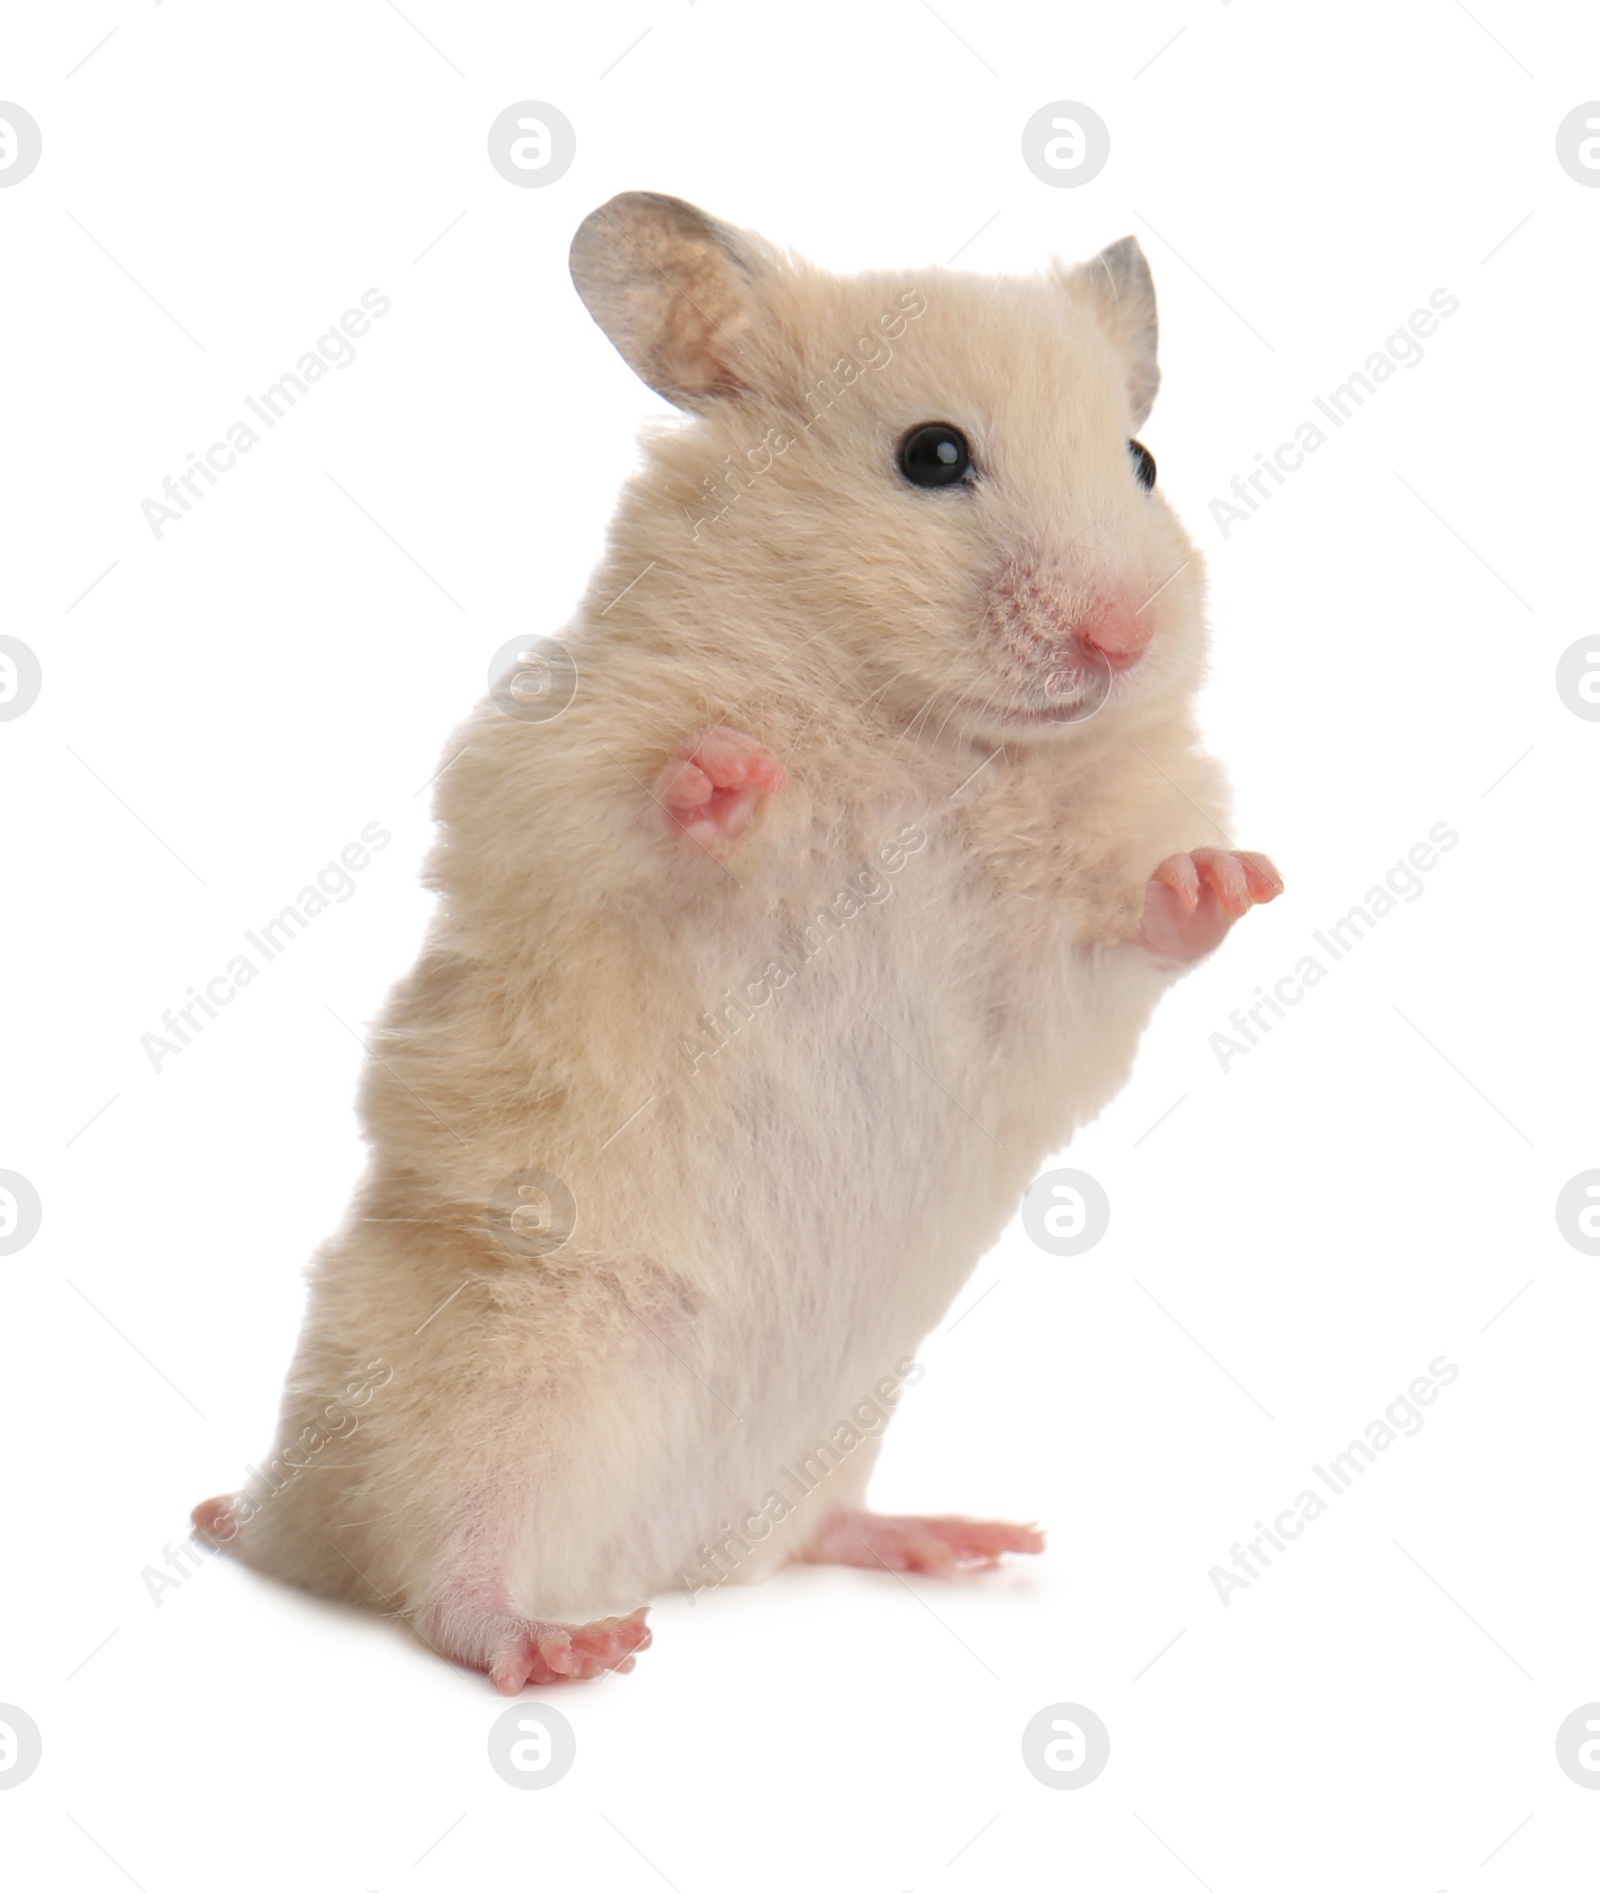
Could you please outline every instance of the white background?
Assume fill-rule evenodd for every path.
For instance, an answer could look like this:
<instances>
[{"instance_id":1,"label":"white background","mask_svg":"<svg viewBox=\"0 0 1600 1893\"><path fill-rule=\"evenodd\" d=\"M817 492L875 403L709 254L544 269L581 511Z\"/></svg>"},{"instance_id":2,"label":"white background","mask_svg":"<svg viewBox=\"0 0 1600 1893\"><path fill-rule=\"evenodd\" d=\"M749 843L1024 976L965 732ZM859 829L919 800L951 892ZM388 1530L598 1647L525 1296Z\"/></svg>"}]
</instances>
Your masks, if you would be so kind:
<instances>
[{"instance_id":1,"label":"white background","mask_svg":"<svg viewBox=\"0 0 1600 1893\"><path fill-rule=\"evenodd\" d=\"M1126 7L649 4L553 9L416 0L236 7L110 0L14 12L0 83L44 128L38 171L0 197L5 390L3 629L38 652L43 695L0 733L6 834L4 1167L39 1189L43 1232L0 1264L0 1387L8 1436L0 1693L41 1725L44 1763L0 1802L0 1841L17 1887L317 1887L915 1888L1562 1889L1593 1885L1600 1805L1556 1766L1557 1724L1600 1696L1593 1350L1600 1263L1562 1240L1553 1205L1566 1179L1597 1164L1593 799L1599 731L1557 698L1555 660L1594 625L1595 228L1600 199L1557 166L1556 124L1600 89L1600 19L1551 6L1187 1ZM633 1675L554 1695L579 1738L573 1772L543 1793L505 1786L484 1751L502 1700L388 1624L287 1593L217 1560L153 1603L144 1573L267 1444L310 1256L356 1177L357 1030L416 950L431 774L507 638L558 629L582 588L652 397L612 353L569 287L565 251L582 215L625 187L674 192L837 268L935 263L1024 272L1137 233L1161 295L1165 388L1144 438L1211 566L1216 661L1203 721L1238 783L1237 843L1273 852L1290 887L1162 1005L1128 1088L1069 1156L1110 1192L1111 1233L1084 1258L1052 1261L1014 1225L936 1336L883 1454L878 1504L1041 1520L1045 1558L951 1584L817 1569L655 1612L656 1643ZM199 1040L154 1073L139 1039L374 820L394 844ZM1460 1379L1271 1570L1223 1608L1207 1574L1442 1353ZM1441 820L1461 843L1259 1048L1223 1072L1207 1041ZM1442 286L1460 311L1255 517L1223 539L1208 506ZM394 305L337 370L158 541L139 510L373 286ZM1054 99L1086 100L1111 126L1111 162L1083 189L1050 189L1021 162L1021 126ZM522 98L556 103L577 127L577 161L548 188L514 189L486 161L489 121ZM1090 1705L1111 1730L1111 1765L1080 1792L1044 1788L1021 1765L1023 1723L1058 1701Z\"/></svg>"}]
</instances>

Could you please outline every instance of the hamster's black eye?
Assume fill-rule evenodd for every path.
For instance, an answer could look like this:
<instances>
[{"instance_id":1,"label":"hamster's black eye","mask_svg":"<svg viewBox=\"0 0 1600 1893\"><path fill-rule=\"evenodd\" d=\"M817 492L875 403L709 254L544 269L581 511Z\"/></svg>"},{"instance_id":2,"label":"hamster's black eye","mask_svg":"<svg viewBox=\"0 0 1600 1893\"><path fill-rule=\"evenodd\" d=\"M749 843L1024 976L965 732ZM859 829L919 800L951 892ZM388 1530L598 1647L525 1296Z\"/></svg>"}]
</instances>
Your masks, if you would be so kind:
<instances>
[{"instance_id":1,"label":"hamster's black eye","mask_svg":"<svg viewBox=\"0 0 1600 1893\"><path fill-rule=\"evenodd\" d=\"M1147 491L1152 489L1156 480L1157 470L1154 458L1147 448L1137 440L1130 440L1128 445L1136 476L1140 483Z\"/></svg>"},{"instance_id":2,"label":"hamster's black eye","mask_svg":"<svg viewBox=\"0 0 1600 1893\"><path fill-rule=\"evenodd\" d=\"M900 447L899 466L903 475L911 484L921 487L941 487L961 481L971 472L972 464L967 441L959 431L947 423L920 424L906 436Z\"/></svg>"}]
</instances>

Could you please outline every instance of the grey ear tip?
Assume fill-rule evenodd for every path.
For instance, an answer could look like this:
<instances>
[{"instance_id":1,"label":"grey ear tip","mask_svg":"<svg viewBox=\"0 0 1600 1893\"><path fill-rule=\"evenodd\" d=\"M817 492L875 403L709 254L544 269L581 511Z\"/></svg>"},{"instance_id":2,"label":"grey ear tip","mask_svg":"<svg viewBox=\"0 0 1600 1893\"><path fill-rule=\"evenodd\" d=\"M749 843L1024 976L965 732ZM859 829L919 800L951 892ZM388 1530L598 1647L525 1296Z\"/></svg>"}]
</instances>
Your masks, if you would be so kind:
<instances>
[{"instance_id":1,"label":"grey ear tip","mask_svg":"<svg viewBox=\"0 0 1600 1893\"><path fill-rule=\"evenodd\" d=\"M613 212L629 206L670 204L677 205L682 201L662 194L644 190L632 189L615 194L589 215L597 215L603 212Z\"/></svg>"},{"instance_id":2,"label":"grey ear tip","mask_svg":"<svg viewBox=\"0 0 1600 1893\"><path fill-rule=\"evenodd\" d=\"M569 264L575 271L580 262L588 260L601 246L621 239L628 240L630 227L669 225L681 230L712 231L718 226L698 207L672 195L644 190L630 190L616 194L584 217L574 234L569 251Z\"/></svg>"},{"instance_id":3,"label":"grey ear tip","mask_svg":"<svg viewBox=\"0 0 1600 1893\"><path fill-rule=\"evenodd\" d=\"M705 228L715 223L706 213L686 200L668 194L644 190L629 190L617 194L590 212L579 226L580 230L615 230L632 219L642 216L654 222L668 221L682 227Z\"/></svg>"},{"instance_id":4,"label":"grey ear tip","mask_svg":"<svg viewBox=\"0 0 1600 1893\"><path fill-rule=\"evenodd\" d=\"M590 211L576 228L569 246L569 268L575 280L579 280L580 270L592 263L596 245L604 236L608 228L606 214L611 206L607 204Z\"/></svg>"},{"instance_id":5,"label":"grey ear tip","mask_svg":"<svg viewBox=\"0 0 1600 1893\"><path fill-rule=\"evenodd\" d=\"M580 223L574 237L574 244L587 233L591 237L605 231L614 230L617 224L632 213L665 205L680 207L679 201L644 191L625 191L614 195L604 203L589 211Z\"/></svg>"},{"instance_id":6,"label":"grey ear tip","mask_svg":"<svg viewBox=\"0 0 1600 1893\"><path fill-rule=\"evenodd\" d=\"M1099 254L1099 259L1115 280L1151 279L1151 272L1149 262L1137 237L1129 234L1106 246Z\"/></svg>"}]
</instances>

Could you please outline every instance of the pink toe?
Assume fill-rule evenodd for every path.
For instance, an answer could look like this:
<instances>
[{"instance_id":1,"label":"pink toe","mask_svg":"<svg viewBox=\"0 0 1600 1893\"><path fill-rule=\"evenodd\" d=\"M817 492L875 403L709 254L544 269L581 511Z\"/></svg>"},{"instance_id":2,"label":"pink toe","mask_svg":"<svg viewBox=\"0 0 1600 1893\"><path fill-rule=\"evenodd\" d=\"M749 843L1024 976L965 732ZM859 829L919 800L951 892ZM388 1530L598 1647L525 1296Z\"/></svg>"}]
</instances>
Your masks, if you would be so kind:
<instances>
[{"instance_id":1,"label":"pink toe","mask_svg":"<svg viewBox=\"0 0 1600 1893\"><path fill-rule=\"evenodd\" d=\"M1153 879L1171 889L1186 908L1192 910L1197 904L1200 891L1200 879L1194 857L1188 854L1178 854L1167 858L1158 867Z\"/></svg>"},{"instance_id":2,"label":"pink toe","mask_svg":"<svg viewBox=\"0 0 1600 1893\"><path fill-rule=\"evenodd\" d=\"M720 727L705 732L665 766L657 780L656 795L683 836L704 849L738 837L753 823L763 797L781 789L787 777L783 766L774 754L748 735Z\"/></svg>"},{"instance_id":3,"label":"pink toe","mask_svg":"<svg viewBox=\"0 0 1600 1893\"><path fill-rule=\"evenodd\" d=\"M658 779L657 793L661 801L670 809L690 809L702 806L712 798L714 787L711 778L689 758L680 758L667 765Z\"/></svg>"},{"instance_id":4,"label":"pink toe","mask_svg":"<svg viewBox=\"0 0 1600 1893\"><path fill-rule=\"evenodd\" d=\"M1242 853L1237 857L1242 866L1250 893L1254 900L1263 904L1271 901L1283 892L1284 884L1281 876L1269 858L1260 853Z\"/></svg>"}]
</instances>

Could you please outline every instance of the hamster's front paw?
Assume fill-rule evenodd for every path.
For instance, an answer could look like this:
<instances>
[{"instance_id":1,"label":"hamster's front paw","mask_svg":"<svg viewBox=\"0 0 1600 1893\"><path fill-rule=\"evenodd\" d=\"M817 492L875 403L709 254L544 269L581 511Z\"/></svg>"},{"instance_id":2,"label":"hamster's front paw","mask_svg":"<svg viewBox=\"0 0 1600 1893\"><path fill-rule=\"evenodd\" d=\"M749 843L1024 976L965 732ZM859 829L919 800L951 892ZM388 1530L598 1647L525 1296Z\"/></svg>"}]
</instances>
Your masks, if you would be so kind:
<instances>
[{"instance_id":1,"label":"hamster's front paw","mask_svg":"<svg viewBox=\"0 0 1600 1893\"><path fill-rule=\"evenodd\" d=\"M783 765L771 751L751 737L731 729L716 726L684 746L660 774L654 792L672 827L692 844L708 850L739 837L753 822L763 797L781 790L787 778Z\"/></svg>"},{"instance_id":2,"label":"hamster's front paw","mask_svg":"<svg viewBox=\"0 0 1600 1893\"><path fill-rule=\"evenodd\" d=\"M1235 920L1255 905L1270 902L1283 891L1283 881L1269 859L1261 854L1207 848L1170 856L1160 864L1147 887L1142 922L1135 939L1160 960L1179 965L1189 965L1208 954L1218 945Z\"/></svg>"}]
</instances>

